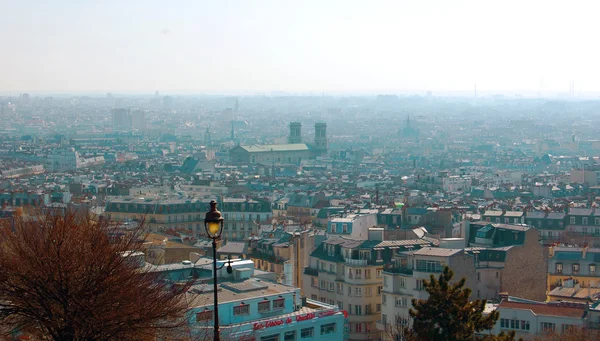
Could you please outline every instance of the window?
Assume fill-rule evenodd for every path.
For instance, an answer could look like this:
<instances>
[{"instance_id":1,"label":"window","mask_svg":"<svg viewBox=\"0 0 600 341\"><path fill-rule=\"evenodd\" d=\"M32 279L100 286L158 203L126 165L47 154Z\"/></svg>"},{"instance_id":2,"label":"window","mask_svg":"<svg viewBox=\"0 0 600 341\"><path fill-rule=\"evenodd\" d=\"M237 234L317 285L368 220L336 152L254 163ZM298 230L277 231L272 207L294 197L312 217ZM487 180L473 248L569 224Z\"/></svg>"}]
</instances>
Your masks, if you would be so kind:
<instances>
[{"instance_id":1,"label":"window","mask_svg":"<svg viewBox=\"0 0 600 341\"><path fill-rule=\"evenodd\" d=\"M521 323L521 329L524 330L530 330L530 325L529 321L526 321L522 320Z\"/></svg>"},{"instance_id":2,"label":"window","mask_svg":"<svg viewBox=\"0 0 600 341\"><path fill-rule=\"evenodd\" d=\"M384 276L383 280L383 284L386 288L388 285L388 276Z\"/></svg>"},{"instance_id":3,"label":"window","mask_svg":"<svg viewBox=\"0 0 600 341\"><path fill-rule=\"evenodd\" d=\"M575 224L575 217L570 217L570 224Z\"/></svg>"},{"instance_id":4,"label":"window","mask_svg":"<svg viewBox=\"0 0 600 341\"><path fill-rule=\"evenodd\" d=\"M382 297L382 301L383 305L386 305L387 296L384 294Z\"/></svg>"},{"instance_id":5,"label":"window","mask_svg":"<svg viewBox=\"0 0 600 341\"><path fill-rule=\"evenodd\" d=\"M270 301L266 300L268 301L262 301L258 303L258 311L261 312L265 312L270 311Z\"/></svg>"},{"instance_id":6,"label":"window","mask_svg":"<svg viewBox=\"0 0 600 341\"><path fill-rule=\"evenodd\" d=\"M343 295L343 284L339 283L337 283L337 291L338 293L342 293Z\"/></svg>"},{"instance_id":7,"label":"window","mask_svg":"<svg viewBox=\"0 0 600 341\"><path fill-rule=\"evenodd\" d=\"M337 232L336 229L336 225L335 223L331 223L331 231L332 233L336 233Z\"/></svg>"},{"instance_id":8,"label":"window","mask_svg":"<svg viewBox=\"0 0 600 341\"><path fill-rule=\"evenodd\" d=\"M382 276L382 269L376 269L376 276L377 278L381 278Z\"/></svg>"},{"instance_id":9,"label":"window","mask_svg":"<svg viewBox=\"0 0 600 341\"><path fill-rule=\"evenodd\" d=\"M402 277L400 277L398 282L398 286L401 288L405 288L406 286L406 279Z\"/></svg>"},{"instance_id":10,"label":"window","mask_svg":"<svg viewBox=\"0 0 600 341\"><path fill-rule=\"evenodd\" d=\"M327 323L329 324L325 324L321 325L321 329L320 327L321 333L319 334L323 335L330 334L335 332L335 323Z\"/></svg>"},{"instance_id":11,"label":"window","mask_svg":"<svg viewBox=\"0 0 600 341\"><path fill-rule=\"evenodd\" d=\"M360 269L356 269L355 272L356 279L361 279L362 277L362 270Z\"/></svg>"},{"instance_id":12,"label":"window","mask_svg":"<svg viewBox=\"0 0 600 341\"><path fill-rule=\"evenodd\" d=\"M362 306L360 305L355 305L355 314L358 315L362 315Z\"/></svg>"},{"instance_id":13,"label":"window","mask_svg":"<svg viewBox=\"0 0 600 341\"><path fill-rule=\"evenodd\" d=\"M417 280L416 283L416 289L419 290L424 290L424 284L423 280Z\"/></svg>"},{"instance_id":14,"label":"window","mask_svg":"<svg viewBox=\"0 0 600 341\"><path fill-rule=\"evenodd\" d=\"M355 326L354 331L357 333L362 333L362 323L357 323L353 325Z\"/></svg>"},{"instance_id":15,"label":"window","mask_svg":"<svg viewBox=\"0 0 600 341\"><path fill-rule=\"evenodd\" d=\"M286 331L284 334L284 341L295 341L296 339L296 331L294 330L292 331Z\"/></svg>"},{"instance_id":16,"label":"window","mask_svg":"<svg viewBox=\"0 0 600 341\"><path fill-rule=\"evenodd\" d=\"M376 312L381 312L381 304L376 304Z\"/></svg>"},{"instance_id":17,"label":"window","mask_svg":"<svg viewBox=\"0 0 600 341\"><path fill-rule=\"evenodd\" d=\"M595 225L600 225L600 218L595 218Z\"/></svg>"},{"instance_id":18,"label":"window","mask_svg":"<svg viewBox=\"0 0 600 341\"><path fill-rule=\"evenodd\" d=\"M282 298L278 299L275 299L273 302L273 310L277 310L284 309L285 305L285 300Z\"/></svg>"},{"instance_id":19,"label":"window","mask_svg":"<svg viewBox=\"0 0 600 341\"><path fill-rule=\"evenodd\" d=\"M353 308L352 304L349 304L348 309L348 314L352 314L352 306Z\"/></svg>"},{"instance_id":20,"label":"window","mask_svg":"<svg viewBox=\"0 0 600 341\"><path fill-rule=\"evenodd\" d=\"M352 296L352 287L348 286L348 296Z\"/></svg>"},{"instance_id":21,"label":"window","mask_svg":"<svg viewBox=\"0 0 600 341\"><path fill-rule=\"evenodd\" d=\"M556 273L558 274L562 274L563 272L563 267L562 263L556 263L555 267L556 269Z\"/></svg>"},{"instance_id":22,"label":"window","mask_svg":"<svg viewBox=\"0 0 600 341\"><path fill-rule=\"evenodd\" d=\"M279 341L279 334L271 334L273 335L264 336L259 339L262 341Z\"/></svg>"},{"instance_id":23,"label":"window","mask_svg":"<svg viewBox=\"0 0 600 341\"><path fill-rule=\"evenodd\" d=\"M542 322L541 323L541 330L545 332L554 332L555 330L555 325L554 323Z\"/></svg>"},{"instance_id":24,"label":"window","mask_svg":"<svg viewBox=\"0 0 600 341\"><path fill-rule=\"evenodd\" d=\"M331 292L335 291L335 283L331 282L329 282L329 287L328 291L332 291Z\"/></svg>"},{"instance_id":25,"label":"window","mask_svg":"<svg viewBox=\"0 0 600 341\"><path fill-rule=\"evenodd\" d=\"M317 295L313 295L315 294L311 295L311 299L315 301L319 300L318 299Z\"/></svg>"},{"instance_id":26,"label":"window","mask_svg":"<svg viewBox=\"0 0 600 341\"><path fill-rule=\"evenodd\" d=\"M395 302L395 306L398 307L406 307L407 305L407 298L405 297L396 297Z\"/></svg>"},{"instance_id":27,"label":"window","mask_svg":"<svg viewBox=\"0 0 600 341\"><path fill-rule=\"evenodd\" d=\"M327 288L327 282L324 280L320 280L320 289L326 290Z\"/></svg>"},{"instance_id":28,"label":"window","mask_svg":"<svg viewBox=\"0 0 600 341\"><path fill-rule=\"evenodd\" d=\"M587 225L588 223L588 219L587 217L583 217L582 220L582 225Z\"/></svg>"},{"instance_id":29,"label":"window","mask_svg":"<svg viewBox=\"0 0 600 341\"><path fill-rule=\"evenodd\" d=\"M329 267L329 272L331 273L335 273L335 268L334 264L330 264Z\"/></svg>"},{"instance_id":30,"label":"window","mask_svg":"<svg viewBox=\"0 0 600 341\"><path fill-rule=\"evenodd\" d=\"M196 322L206 321L214 319L213 318L213 311L211 310L207 310L200 312L196 313Z\"/></svg>"},{"instance_id":31,"label":"window","mask_svg":"<svg viewBox=\"0 0 600 341\"><path fill-rule=\"evenodd\" d=\"M440 262L439 261L435 261L417 260L416 263L416 270L420 272L442 272L443 269Z\"/></svg>"},{"instance_id":32,"label":"window","mask_svg":"<svg viewBox=\"0 0 600 341\"><path fill-rule=\"evenodd\" d=\"M481 273L477 272L477 279L479 282L480 278L480 274Z\"/></svg>"},{"instance_id":33,"label":"window","mask_svg":"<svg viewBox=\"0 0 600 341\"><path fill-rule=\"evenodd\" d=\"M346 224L342 224L342 232L344 233L348 233L348 225Z\"/></svg>"},{"instance_id":34,"label":"window","mask_svg":"<svg viewBox=\"0 0 600 341\"><path fill-rule=\"evenodd\" d=\"M589 271L590 275L595 275L596 267L596 265L594 264L590 264L589 267Z\"/></svg>"},{"instance_id":35,"label":"window","mask_svg":"<svg viewBox=\"0 0 600 341\"><path fill-rule=\"evenodd\" d=\"M372 296L372 289L371 287L367 287L366 290L366 294L364 295L368 297Z\"/></svg>"},{"instance_id":36,"label":"window","mask_svg":"<svg viewBox=\"0 0 600 341\"><path fill-rule=\"evenodd\" d=\"M580 268L579 264L572 264L572 270L573 274L578 274L580 269Z\"/></svg>"},{"instance_id":37,"label":"window","mask_svg":"<svg viewBox=\"0 0 600 341\"><path fill-rule=\"evenodd\" d=\"M562 326L562 330L563 334L565 332L571 331L575 329L575 325L563 324Z\"/></svg>"},{"instance_id":38,"label":"window","mask_svg":"<svg viewBox=\"0 0 600 341\"><path fill-rule=\"evenodd\" d=\"M305 328L301 329L300 337L303 338L312 338L314 333L314 327L308 327L310 328Z\"/></svg>"},{"instance_id":39,"label":"window","mask_svg":"<svg viewBox=\"0 0 600 341\"><path fill-rule=\"evenodd\" d=\"M241 304L243 305L235 306L233 309L233 314L236 315L245 315L249 314L249 305L245 304Z\"/></svg>"},{"instance_id":40,"label":"window","mask_svg":"<svg viewBox=\"0 0 600 341\"><path fill-rule=\"evenodd\" d=\"M383 286L378 286L378 293L377 294L378 296L382 294L381 293L383 288Z\"/></svg>"},{"instance_id":41,"label":"window","mask_svg":"<svg viewBox=\"0 0 600 341\"><path fill-rule=\"evenodd\" d=\"M358 287L356 287L355 290L355 296L362 296L362 288Z\"/></svg>"},{"instance_id":42,"label":"window","mask_svg":"<svg viewBox=\"0 0 600 341\"><path fill-rule=\"evenodd\" d=\"M340 310L343 310L343 302L339 301L337 301L337 305Z\"/></svg>"},{"instance_id":43,"label":"window","mask_svg":"<svg viewBox=\"0 0 600 341\"><path fill-rule=\"evenodd\" d=\"M506 325L507 319L504 319L502 318L500 322L501 322L501 328L505 328L508 326Z\"/></svg>"},{"instance_id":44,"label":"window","mask_svg":"<svg viewBox=\"0 0 600 341\"><path fill-rule=\"evenodd\" d=\"M315 277L311 277L311 283L312 287L317 287L318 285L318 279Z\"/></svg>"}]
</instances>

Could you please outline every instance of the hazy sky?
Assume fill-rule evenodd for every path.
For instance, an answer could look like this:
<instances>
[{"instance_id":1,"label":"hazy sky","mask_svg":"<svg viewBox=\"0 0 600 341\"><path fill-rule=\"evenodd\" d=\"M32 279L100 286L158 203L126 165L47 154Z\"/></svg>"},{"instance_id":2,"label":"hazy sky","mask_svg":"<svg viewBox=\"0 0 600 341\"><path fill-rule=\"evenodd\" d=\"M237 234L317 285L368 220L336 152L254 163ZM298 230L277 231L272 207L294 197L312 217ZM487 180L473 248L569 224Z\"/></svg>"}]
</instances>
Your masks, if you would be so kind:
<instances>
[{"instance_id":1,"label":"hazy sky","mask_svg":"<svg viewBox=\"0 0 600 341\"><path fill-rule=\"evenodd\" d=\"M577 91L600 91L600 24L597 1L544 1L512 0L492 1L428 0L362 1L296 0L194 1L112 0L99 1L65 0L0 0L0 91L123 92L211 92L263 91L388 92L412 90L472 90L475 82L480 90L539 91L568 91L570 80L574 80Z\"/></svg>"}]
</instances>

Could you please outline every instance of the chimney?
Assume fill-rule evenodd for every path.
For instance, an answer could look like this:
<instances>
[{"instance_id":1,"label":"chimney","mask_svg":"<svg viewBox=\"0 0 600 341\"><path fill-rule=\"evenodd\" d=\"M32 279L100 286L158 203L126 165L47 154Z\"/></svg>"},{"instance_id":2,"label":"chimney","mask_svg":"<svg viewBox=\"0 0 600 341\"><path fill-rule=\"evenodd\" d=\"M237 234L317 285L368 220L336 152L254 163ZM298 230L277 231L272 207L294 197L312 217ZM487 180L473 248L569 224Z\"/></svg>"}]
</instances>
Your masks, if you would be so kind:
<instances>
[{"instance_id":1,"label":"chimney","mask_svg":"<svg viewBox=\"0 0 600 341\"><path fill-rule=\"evenodd\" d=\"M505 300L508 301L509 295L509 293L507 292L501 292L500 294L499 292L500 300L501 302Z\"/></svg>"}]
</instances>

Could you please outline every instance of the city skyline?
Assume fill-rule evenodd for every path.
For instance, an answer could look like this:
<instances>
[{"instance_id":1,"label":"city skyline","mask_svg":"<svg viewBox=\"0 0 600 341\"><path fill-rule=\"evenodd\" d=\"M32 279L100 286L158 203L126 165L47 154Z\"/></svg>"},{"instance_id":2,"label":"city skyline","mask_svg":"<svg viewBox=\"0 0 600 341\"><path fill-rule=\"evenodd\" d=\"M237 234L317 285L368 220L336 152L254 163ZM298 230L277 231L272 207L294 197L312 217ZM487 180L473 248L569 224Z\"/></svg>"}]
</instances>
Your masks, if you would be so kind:
<instances>
[{"instance_id":1,"label":"city skyline","mask_svg":"<svg viewBox=\"0 0 600 341\"><path fill-rule=\"evenodd\" d=\"M595 84L594 62L600 55L599 49L589 43L599 28L593 17L595 5L584 1L571 2L568 6L555 2L504 2L500 5L470 1L456 1L451 4L438 1L414 2L304 2L300 4L266 1L248 3L231 1L216 4L188 2L168 4L159 1L103 2L81 3L66 0L50 3L27 1L6 4L0 18L0 37L5 43L7 53L0 56L3 75L0 85L0 93L142 93L199 94L252 94L269 92L347 94L408 93L432 91L434 95L456 93L473 94L476 83L479 94L502 93L549 96L569 93L573 81L576 94L600 94L600 87Z\"/></svg>"}]
</instances>

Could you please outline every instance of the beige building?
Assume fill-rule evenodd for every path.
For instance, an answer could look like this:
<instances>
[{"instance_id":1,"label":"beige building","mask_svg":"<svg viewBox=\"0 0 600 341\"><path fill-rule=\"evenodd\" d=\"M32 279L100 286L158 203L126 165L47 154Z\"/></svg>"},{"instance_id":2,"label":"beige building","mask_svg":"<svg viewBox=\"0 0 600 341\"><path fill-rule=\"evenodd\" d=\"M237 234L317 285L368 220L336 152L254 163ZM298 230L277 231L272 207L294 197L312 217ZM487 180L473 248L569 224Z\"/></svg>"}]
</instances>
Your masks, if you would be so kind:
<instances>
[{"instance_id":1,"label":"beige building","mask_svg":"<svg viewBox=\"0 0 600 341\"><path fill-rule=\"evenodd\" d=\"M380 332L376 327L376 322L380 320L382 305L383 276L384 264L389 263L392 248L402 245L411 245L417 247L424 245L431 245L425 240L388 241L372 240L355 240L339 236L329 238L318 246L311 254L308 267L304 271L303 291L308 298L335 305L348 312L348 317L350 324L349 340L376 340L381 337Z\"/></svg>"},{"instance_id":2,"label":"beige building","mask_svg":"<svg viewBox=\"0 0 600 341\"><path fill-rule=\"evenodd\" d=\"M457 281L464 277L466 281L466 287L475 288L477 281L477 276L473 256L465 253L462 249L450 249L434 247L426 247L415 251L401 251L397 253L393 261L383 272L383 287L381 300L382 308L381 318L377 324L378 329L383 331L384 340L390 337L390 330L395 331L402 326L409 327L412 323L409 314L409 310L412 306L412 299L421 299L426 300L429 296L424 286L424 280L429 280L431 275L438 277L443 271L446 265L454 271L453 281ZM475 298L473 292L471 297Z\"/></svg>"},{"instance_id":3,"label":"beige building","mask_svg":"<svg viewBox=\"0 0 600 341\"><path fill-rule=\"evenodd\" d=\"M152 233L146 237L145 249L146 261L149 263L156 265L161 265L175 263L179 263L186 260L190 260L190 253L199 253L203 254L203 252L200 248L169 240L166 236Z\"/></svg>"}]
</instances>

